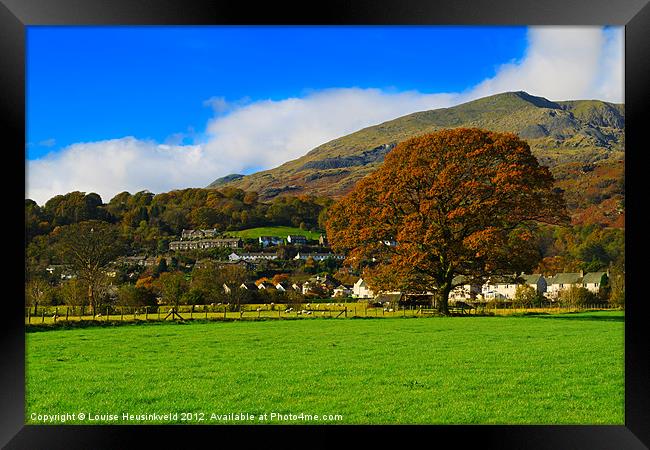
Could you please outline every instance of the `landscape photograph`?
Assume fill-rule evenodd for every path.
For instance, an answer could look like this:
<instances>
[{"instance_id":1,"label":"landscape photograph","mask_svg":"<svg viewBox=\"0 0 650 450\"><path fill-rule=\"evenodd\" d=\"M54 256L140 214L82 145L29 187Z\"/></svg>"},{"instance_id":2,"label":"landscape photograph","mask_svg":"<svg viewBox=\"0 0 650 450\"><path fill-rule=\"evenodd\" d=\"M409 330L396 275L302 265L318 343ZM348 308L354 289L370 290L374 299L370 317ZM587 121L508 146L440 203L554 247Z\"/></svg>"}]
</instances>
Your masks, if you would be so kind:
<instances>
[{"instance_id":1,"label":"landscape photograph","mask_svg":"<svg viewBox=\"0 0 650 450\"><path fill-rule=\"evenodd\" d=\"M25 263L25 424L35 425L625 425L625 156L624 27L602 26L31 26L26 28Z\"/></svg>"}]
</instances>

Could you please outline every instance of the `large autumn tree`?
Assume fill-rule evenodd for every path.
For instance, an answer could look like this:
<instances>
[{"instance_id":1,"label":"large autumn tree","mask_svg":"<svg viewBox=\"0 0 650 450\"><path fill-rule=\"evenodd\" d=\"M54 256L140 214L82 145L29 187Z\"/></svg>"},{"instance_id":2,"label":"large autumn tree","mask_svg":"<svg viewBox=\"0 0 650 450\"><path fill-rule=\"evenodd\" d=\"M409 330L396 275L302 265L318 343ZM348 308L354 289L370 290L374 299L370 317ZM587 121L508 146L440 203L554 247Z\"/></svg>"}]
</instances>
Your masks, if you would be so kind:
<instances>
[{"instance_id":1,"label":"large autumn tree","mask_svg":"<svg viewBox=\"0 0 650 450\"><path fill-rule=\"evenodd\" d=\"M530 270L540 257L533 235L535 224L539 222L561 224L569 221L562 192L553 188L553 178L548 168L540 166L526 143L514 135L475 129L459 129L441 131L413 138L399 144L388 154L381 168L357 183L354 190L329 209L327 225L328 237L334 250L346 252L348 262L358 267L365 267L364 275L375 290L403 290L413 292L434 291L438 310L448 315L448 297L458 274L479 282L489 276Z\"/></svg>"}]
</instances>

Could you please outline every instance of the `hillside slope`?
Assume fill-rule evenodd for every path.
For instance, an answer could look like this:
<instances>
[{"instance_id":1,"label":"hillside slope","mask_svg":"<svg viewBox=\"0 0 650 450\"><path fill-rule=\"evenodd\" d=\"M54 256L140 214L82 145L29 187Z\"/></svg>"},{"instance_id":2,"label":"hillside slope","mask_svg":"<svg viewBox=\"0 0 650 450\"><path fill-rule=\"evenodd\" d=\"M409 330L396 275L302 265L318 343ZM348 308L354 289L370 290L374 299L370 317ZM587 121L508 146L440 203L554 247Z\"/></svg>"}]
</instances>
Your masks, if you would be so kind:
<instances>
[{"instance_id":1,"label":"hillside slope","mask_svg":"<svg viewBox=\"0 0 650 450\"><path fill-rule=\"evenodd\" d=\"M411 137L445 128L472 127L516 133L530 144L533 153L543 165L549 166L556 177L559 186L565 189L569 207L576 223L588 223L595 222L622 227L624 223L624 109L622 105L593 100L555 102L519 91L498 94L449 108L418 112L366 128L318 146L303 156L272 169L244 176L229 176L215 181L209 187L231 186L258 192L263 200L284 194L295 195L306 193L337 198L350 191L357 181L377 168L383 161L385 156L397 143Z\"/></svg>"}]
</instances>

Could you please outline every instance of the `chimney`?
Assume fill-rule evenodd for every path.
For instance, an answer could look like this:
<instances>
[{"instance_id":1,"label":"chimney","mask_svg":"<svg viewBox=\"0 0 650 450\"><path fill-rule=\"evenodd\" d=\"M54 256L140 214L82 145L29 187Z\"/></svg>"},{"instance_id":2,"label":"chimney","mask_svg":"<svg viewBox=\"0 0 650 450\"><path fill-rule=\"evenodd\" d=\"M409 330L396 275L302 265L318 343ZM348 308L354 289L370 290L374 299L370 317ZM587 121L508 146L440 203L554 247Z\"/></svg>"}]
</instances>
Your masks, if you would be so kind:
<instances>
[{"instance_id":1,"label":"chimney","mask_svg":"<svg viewBox=\"0 0 650 450\"><path fill-rule=\"evenodd\" d=\"M584 271L582 268L580 271L580 276L583 277L584 277Z\"/></svg>"}]
</instances>

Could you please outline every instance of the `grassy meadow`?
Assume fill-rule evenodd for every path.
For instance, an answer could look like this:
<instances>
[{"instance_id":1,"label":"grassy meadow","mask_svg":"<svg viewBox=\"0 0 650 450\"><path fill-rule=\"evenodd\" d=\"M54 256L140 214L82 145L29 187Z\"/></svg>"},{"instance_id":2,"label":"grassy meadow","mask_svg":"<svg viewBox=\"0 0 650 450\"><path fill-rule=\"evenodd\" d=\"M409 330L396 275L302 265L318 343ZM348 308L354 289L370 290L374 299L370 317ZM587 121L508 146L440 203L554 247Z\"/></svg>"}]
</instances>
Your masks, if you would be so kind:
<instances>
[{"instance_id":1,"label":"grassy meadow","mask_svg":"<svg viewBox=\"0 0 650 450\"><path fill-rule=\"evenodd\" d=\"M28 424L45 423L37 415L85 412L85 420L69 419L65 423L189 423L198 424L245 423L410 424L624 424L624 316L622 310L533 316L424 318L285 320L177 323L159 323L52 330L26 333L26 420ZM178 417L165 420L122 420L122 414L178 413ZM295 416L300 415L339 415L325 420ZM250 414L248 421L226 415L230 413ZM272 418L270 413L293 414L295 418Z\"/></svg>"}]
</instances>

